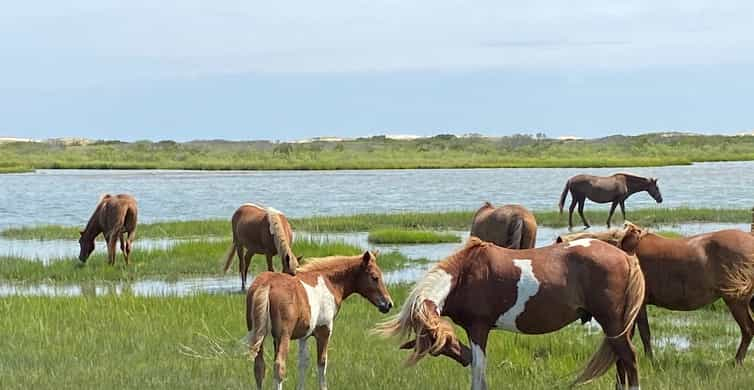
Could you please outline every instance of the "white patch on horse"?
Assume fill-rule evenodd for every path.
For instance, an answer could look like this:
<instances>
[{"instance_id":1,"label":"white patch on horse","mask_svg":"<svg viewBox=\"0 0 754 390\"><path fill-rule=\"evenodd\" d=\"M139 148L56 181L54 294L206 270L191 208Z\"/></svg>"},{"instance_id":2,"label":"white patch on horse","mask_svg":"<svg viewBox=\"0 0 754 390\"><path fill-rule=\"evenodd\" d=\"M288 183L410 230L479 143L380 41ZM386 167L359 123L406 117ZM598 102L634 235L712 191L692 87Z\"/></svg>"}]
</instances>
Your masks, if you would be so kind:
<instances>
[{"instance_id":1,"label":"white patch on horse","mask_svg":"<svg viewBox=\"0 0 754 390\"><path fill-rule=\"evenodd\" d=\"M472 349L472 361L471 366L472 372L472 390L481 390L486 388L485 378L486 360L485 354L482 350L480 346L472 342L471 341Z\"/></svg>"},{"instance_id":2,"label":"white patch on horse","mask_svg":"<svg viewBox=\"0 0 754 390\"><path fill-rule=\"evenodd\" d=\"M309 328L306 336L311 335L316 327L322 326L326 326L328 330L332 331L332 325L338 309L333 295L327 286L322 276L319 275L316 286L310 286L302 280L301 282L306 292L310 309Z\"/></svg>"},{"instance_id":3,"label":"white patch on horse","mask_svg":"<svg viewBox=\"0 0 754 390\"><path fill-rule=\"evenodd\" d=\"M520 276L517 285L517 294L515 304L499 317L495 323L496 328L517 332L521 332L516 325L516 320L525 311L525 306L529 299L538 293L540 287L540 283L534 274L530 259L514 259L513 263L520 271Z\"/></svg>"},{"instance_id":4,"label":"white patch on horse","mask_svg":"<svg viewBox=\"0 0 754 390\"><path fill-rule=\"evenodd\" d=\"M572 241L568 243L567 248L575 247L576 246L589 247L594 239L588 238L582 238L584 239L579 239Z\"/></svg>"},{"instance_id":5,"label":"white patch on horse","mask_svg":"<svg viewBox=\"0 0 754 390\"><path fill-rule=\"evenodd\" d=\"M452 283L452 276L441 268L437 268L429 272L429 273L424 280L431 280L432 282L425 285L422 292L423 297L433 302L437 308L438 314L441 314L444 303L450 291Z\"/></svg>"}]
</instances>

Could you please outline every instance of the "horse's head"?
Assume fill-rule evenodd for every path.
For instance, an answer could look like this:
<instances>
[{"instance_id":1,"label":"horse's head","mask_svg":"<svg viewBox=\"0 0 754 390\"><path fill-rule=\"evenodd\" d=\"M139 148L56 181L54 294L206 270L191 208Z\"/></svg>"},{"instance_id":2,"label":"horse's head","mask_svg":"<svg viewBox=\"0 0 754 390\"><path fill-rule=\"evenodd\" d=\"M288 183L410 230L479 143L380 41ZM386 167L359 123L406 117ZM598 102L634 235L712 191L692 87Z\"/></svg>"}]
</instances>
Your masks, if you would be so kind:
<instances>
[{"instance_id":1,"label":"horse's head","mask_svg":"<svg viewBox=\"0 0 754 390\"><path fill-rule=\"evenodd\" d=\"M658 179L654 177L650 177L652 178L649 178L649 184L647 188L647 191L652 198L658 203L662 203L664 201L663 200L659 187L657 183Z\"/></svg>"},{"instance_id":2,"label":"horse's head","mask_svg":"<svg viewBox=\"0 0 754 390\"><path fill-rule=\"evenodd\" d=\"M384 283L383 275L381 270L377 264L377 260L378 250L374 253L369 251L365 251L362 257L361 269L356 280L355 291L361 295L378 308L382 313L386 313L393 307L393 302L387 289Z\"/></svg>"},{"instance_id":3,"label":"horse's head","mask_svg":"<svg viewBox=\"0 0 754 390\"><path fill-rule=\"evenodd\" d=\"M90 239L84 235L84 231L80 231L80 236L79 240L80 248L79 260L84 263L95 249L95 243L94 239Z\"/></svg>"},{"instance_id":4,"label":"horse's head","mask_svg":"<svg viewBox=\"0 0 754 390\"><path fill-rule=\"evenodd\" d=\"M625 222L623 230L623 236L618 246L627 253L631 254L635 254L640 241L647 233L647 231L634 224L630 222Z\"/></svg>"},{"instance_id":5,"label":"horse's head","mask_svg":"<svg viewBox=\"0 0 754 390\"><path fill-rule=\"evenodd\" d=\"M448 321L441 318L434 303L429 300L424 300L421 309L423 319L417 321L416 338L407 342L400 346L401 349L414 349L413 353L409 358L407 363L411 365L415 363L428 353L433 356L444 355L456 361L463 366L468 366L471 362L471 351L466 345L462 344L456 335L452 326Z\"/></svg>"},{"instance_id":6,"label":"horse's head","mask_svg":"<svg viewBox=\"0 0 754 390\"><path fill-rule=\"evenodd\" d=\"M288 250L282 257L283 268L283 272L291 275L295 276L299 265L301 260L303 259L303 255L296 257L292 251L293 250Z\"/></svg>"}]
</instances>

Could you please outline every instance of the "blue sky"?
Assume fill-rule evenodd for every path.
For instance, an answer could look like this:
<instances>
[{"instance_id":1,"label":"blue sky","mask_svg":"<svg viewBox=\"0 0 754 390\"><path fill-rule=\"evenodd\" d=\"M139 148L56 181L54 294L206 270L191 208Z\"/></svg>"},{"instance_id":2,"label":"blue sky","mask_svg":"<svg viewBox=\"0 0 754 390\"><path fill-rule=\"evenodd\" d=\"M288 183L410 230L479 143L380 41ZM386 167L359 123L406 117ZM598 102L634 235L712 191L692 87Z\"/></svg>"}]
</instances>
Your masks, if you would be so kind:
<instances>
[{"instance_id":1,"label":"blue sky","mask_svg":"<svg viewBox=\"0 0 754 390\"><path fill-rule=\"evenodd\" d=\"M754 130L749 102L754 92L754 23L754 3L741 1L576 1L320 1L316 2L196 1L86 1L29 1L6 5L0 17L0 135L40 138L71 136L114 139L296 139L317 136L360 136L387 133L421 135L476 132L492 135L544 132L551 136L572 135L589 137L671 130L711 133L732 133Z\"/></svg>"}]
</instances>

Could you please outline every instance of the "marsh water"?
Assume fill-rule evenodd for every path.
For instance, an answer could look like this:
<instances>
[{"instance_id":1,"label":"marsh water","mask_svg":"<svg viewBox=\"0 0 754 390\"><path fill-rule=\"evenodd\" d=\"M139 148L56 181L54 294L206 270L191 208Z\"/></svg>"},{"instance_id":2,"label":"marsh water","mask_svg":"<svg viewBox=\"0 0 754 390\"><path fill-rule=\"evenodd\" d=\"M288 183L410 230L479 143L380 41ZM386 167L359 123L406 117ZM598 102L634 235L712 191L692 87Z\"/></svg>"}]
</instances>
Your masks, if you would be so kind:
<instances>
[{"instance_id":1,"label":"marsh water","mask_svg":"<svg viewBox=\"0 0 754 390\"><path fill-rule=\"evenodd\" d=\"M293 217L320 215L345 215L373 212L471 210L479 207L485 199L497 203L521 203L534 210L555 208L564 183L570 176L580 173L604 175L622 171L657 177L664 199L663 207L689 206L697 207L750 208L754 202L754 162L725 162L663 167L637 168L554 168L401 170L317 171L217 171L117 170L39 170L33 173L0 175L0 228L45 224L80 225L85 223L99 195L106 192L135 194L139 202L140 222L218 218L228 218L239 204L250 201L273 206ZM627 208L658 207L645 192L632 196L627 203ZM586 208L606 207L588 204Z\"/></svg>"}]
</instances>

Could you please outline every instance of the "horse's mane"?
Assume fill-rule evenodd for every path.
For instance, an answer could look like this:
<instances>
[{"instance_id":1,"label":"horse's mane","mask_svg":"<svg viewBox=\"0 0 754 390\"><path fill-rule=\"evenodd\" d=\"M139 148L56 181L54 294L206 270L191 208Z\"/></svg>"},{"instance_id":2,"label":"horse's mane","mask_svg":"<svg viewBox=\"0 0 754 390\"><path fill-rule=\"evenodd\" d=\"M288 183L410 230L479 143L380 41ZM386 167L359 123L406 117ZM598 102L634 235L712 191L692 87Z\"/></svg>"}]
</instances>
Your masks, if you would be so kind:
<instances>
[{"instance_id":1,"label":"horse's mane","mask_svg":"<svg viewBox=\"0 0 754 390\"><path fill-rule=\"evenodd\" d=\"M621 175L624 176L628 179L638 181L643 181L645 182L650 180L650 178L645 176L641 176L636 174L625 172L619 172L612 175L615 176Z\"/></svg>"},{"instance_id":2,"label":"horse's mane","mask_svg":"<svg viewBox=\"0 0 754 390\"><path fill-rule=\"evenodd\" d=\"M352 263L362 261L362 255L349 256L341 255L334 255L336 256L331 256L319 258L308 258L304 264L299 266L297 270L299 272L313 272L332 271L333 269L344 268L342 269L349 268L353 265Z\"/></svg>"},{"instance_id":3,"label":"horse's mane","mask_svg":"<svg viewBox=\"0 0 754 390\"><path fill-rule=\"evenodd\" d=\"M111 197L111 194L107 193L104 193L100 195L97 202L97 205L101 204L103 200L109 197Z\"/></svg>"}]
</instances>

